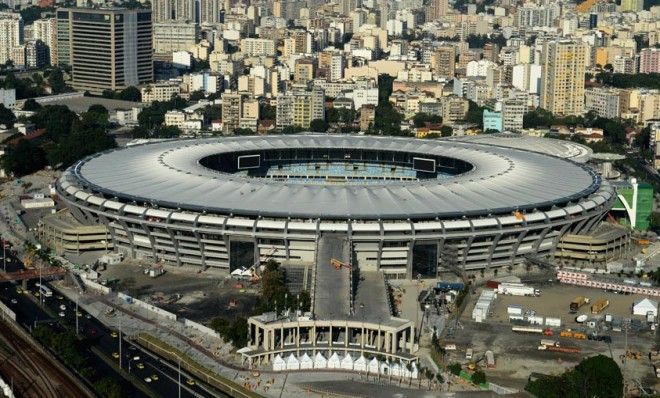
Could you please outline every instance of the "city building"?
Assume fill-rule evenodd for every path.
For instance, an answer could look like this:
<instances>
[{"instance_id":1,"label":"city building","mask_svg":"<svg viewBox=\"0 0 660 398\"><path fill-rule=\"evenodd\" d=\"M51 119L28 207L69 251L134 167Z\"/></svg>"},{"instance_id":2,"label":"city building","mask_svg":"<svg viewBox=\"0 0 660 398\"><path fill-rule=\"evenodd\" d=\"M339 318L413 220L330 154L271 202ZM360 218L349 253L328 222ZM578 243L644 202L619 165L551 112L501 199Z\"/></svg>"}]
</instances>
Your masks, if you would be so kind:
<instances>
[{"instance_id":1,"label":"city building","mask_svg":"<svg viewBox=\"0 0 660 398\"><path fill-rule=\"evenodd\" d=\"M620 10L623 11L637 12L643 10L644 2L644 0L621 0L620 6Z\"/></svg>"},{"instance_id":2,"label":"city building","mask_svg":"<svg viewBox=\"0 0 660 398\"><path fill-rule=\"evenodd\" d=\"M0 104L4 105L4 107L12 110L15 109L16 103L16 89L12 88L10 89L0 88Z\"/></svg>"},{"instance_id":3,"label":"city building","mask_svg":"<svg viewBox=\"0 0 660 398\"><path fill-rule=\"evenodd\" d=\"M453 95L452 96L444 97L442 100L443 115L442 113L443 123L451 125L453 123L464 120L466 115L469 108L469 103L466 99Z\"/></svg>"},{"instance_id":4,"label":"city building","mask_svg":"<svg viewBox=\"0 0 660 398\"><path fill-rule=\"evenodd\" d=\"M438 47L433 53L430 64L432 69L434 70L435 76L439 78L452 79L455 74L455 61L456 51L454 46L449 45Z\"/></svg>"},{"instance_id":5,"label":"city building","mask_svg":"<svg viewBox=\"0 0 660 398\"><path fill-rule=\"evenodd\" d=\"M325 97L323 91L318 89L310 90L292 90L278 96L277 101L277 109L276 122L277 128L284 128L290 126L296 126L304 128L309 128L311 121L318 119L324 119L325 115L324 102Z\"/></svg>"},{"instance_id":6,"label":"city building","mask_svg":"<svg viewBox=\"0 0 660 398\"><path fill-rule=\"evenodd\" d=\"M178 82L161 82L157 83L152 83L145 86L140 89L141 95L141 101L144 103L150 103L156 101L160 101L162 102L171 100L175 96L181 94L181 84Z\"/></svg>"},{"instance_id":7,"label":"city building","mask_svg":"<svg viewBox=\"0 0 660 398\"><path fill-rule=\"evenodd\" d=\"M517 131L523 129L523 121L524 115L528 112L527 97L526 93L517 93L517 95L502 101L502 116L503 120L502 124L505 131Z\"/></svg>"},{"instance_id":8,"label":"city building","mask_svg":"<svg viewBox=\"0 0 660 398\"><path fill-rule=\"evenodd\" d=\"M264 56L271 56L271 57L276 55L275 46L275 42L270 39L247 38L240 41L240 49L242 54L248 57L257 56L257 57Z\"/></svg>"},{"instance_id":9,"label":"city building","mask_svg":"<svg viewBox=\"0 0 660 398\"><path fill-rule=\"evenodd\" d=\"M602 88L592 88L585 91L585 112L593 111L602 117L614 119L621 117L620 102L621 93L618 89Z\"/></svg>"},{"instance_id":10,"label":"city building","mask_svg":"<svg viewBox=\"0 0 660 398\"><path fill-rule=\"evenodd\" d=\"M154 31L153 36L153 48L155 54L170 54L179 51L187 51L197 43L200 32L199 25L183 22L172 21L168 22L154 23L153 27Z\"/></svg>"},{"instance_id":11,"label":"city building","mask_svg":"<svg viewBox=\"0 0 660 398\"><path fill-rule=\"evenodd\" d=\"M46 46L48 50L48 59L46 63L56 65L57 63L57 18L49 18L45 19L36 20L33 24L32 38L36 40L41 40Z\"/></svg>"},{"instance_id":12,"label":"city building","mask_svg":"<svg viewBox=\"0 0 660 398\"><path fill-rule=\"evenodd\" d=\"M71 66L72 85L75 89L100 94L105 90L120 90L124 88L153 81L152 40L151 10L133 10L114 8L103 9L71 8L72 9L57 9L58 31L58 64Z\"/></svg>"},{"instance_id":13,"label":"city building","mask_svg":"<svg viewBox=\"0 0 660 398\"><path fill-rule=\"evenodd\" d=\"M449 4L448 0L431 0L428 6L425 11L426 21L428 22L432 22L439 19L448 14L449 8Z\"/></svg>"},{"instance_id":14,"label":"city building","mask_svg":"<svg viewBox=\"0 0 660 398\"><path fill-rule=\"evenodd\" d=\"M645 48L640 51L639 56L639 73L660 73L660 48Z\"/></svg>"},{"instance_id":15,"label":"city building","mask_svg":"<svg viewBox=\"0 0 660 398\"><path fill-rule=\"evenodd\" d=\"M586 59L587 45L582 42L560 39L547 42L543 45L542 60L543 72L541 80L541 107L557 115L582 115L584 107L584 79L586 68Z\"/></svg>"},{"instance_id":16,"label":"city building","mask_svg":"<svg viewBox=\"0 0 660 398\"><path fill-rule=\"evenodd\" d=\"M0 13L0 64L3 64L12 59L12 49L23 44L24 38L23 25L23 21L20 14L8 13Z\"/></svg>"},{"instance_id":17,"label":"city building","mask_svg":"<svg viewBox=\"0 0 660 398\"><path fill-rule=\"evenodd\" d=\"M240 128L240 122L243 112L243 102L245 99L246 95L239 93L224 93L222 97L222 107L223 135L231 135L238 128Z\"/></svg>"},{"instance_id":18,"label":"city building","mask_svg":"<svg viewBox=\"0 0 660 398\"><path fill-rule=\"evenodd\" d=\"M499 132L503 132L503 125L502 112L492 111L488 109L484 109L483 114L483 130L486 131L491 130L495 130Z\"/></svg>"}]
</instances>

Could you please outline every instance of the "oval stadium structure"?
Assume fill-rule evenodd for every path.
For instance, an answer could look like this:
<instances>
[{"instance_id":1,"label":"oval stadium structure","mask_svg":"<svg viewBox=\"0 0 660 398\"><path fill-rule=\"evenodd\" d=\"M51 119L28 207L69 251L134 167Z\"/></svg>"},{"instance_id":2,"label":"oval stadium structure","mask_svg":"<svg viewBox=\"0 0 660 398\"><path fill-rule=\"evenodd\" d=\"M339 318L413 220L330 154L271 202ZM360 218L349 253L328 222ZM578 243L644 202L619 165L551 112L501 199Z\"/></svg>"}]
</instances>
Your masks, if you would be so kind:
<instances>
[{"instance_id":1,"label":"oval stadium structure","mask_svg":"<svg viewBox=\"0 0 660 398\"><path fill-rule=\"evenodd\" d=\"M380 270L393 279L435 275L444 269L455 267L471 270L514 264L531 254L551 252L564 232L581 233L594 229L615 200L614 188L589 168L577 162L528 150L493 145L475 140L426 140L348 135L309 135L240 137L167 141L119 149L90 156L68 169L57 183L57 191L80 222L107 224L115 247L132 257L186 264L234 269L270 258L291 263L314 263L322 236L340 236L349 243L351 261L362 270Z\"/></svg>"}]
</instances>

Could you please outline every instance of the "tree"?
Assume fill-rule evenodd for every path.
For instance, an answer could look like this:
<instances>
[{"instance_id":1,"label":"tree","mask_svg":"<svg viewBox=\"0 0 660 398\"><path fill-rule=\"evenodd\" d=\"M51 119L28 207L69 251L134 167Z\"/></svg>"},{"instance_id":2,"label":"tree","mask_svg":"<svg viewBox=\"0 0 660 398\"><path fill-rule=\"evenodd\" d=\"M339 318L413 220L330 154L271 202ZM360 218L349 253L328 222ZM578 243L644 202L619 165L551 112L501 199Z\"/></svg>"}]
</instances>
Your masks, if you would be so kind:
<instances>
[{"instance_id":1,"label":"tree","mask_svg":"<svg viewBox=\"0 0 660 398\"><path fill-rule=\"evenodd\" d=\"M449 126L445 125L444 124L441 128L441 136L444 137L448 137L453 135L453 128Z\"/></svg>"},{"instance_id":2,"label":"tree","mask_svg":"<svg viewBox=\"0 0 660 398\"><path fill-rule=\"evenodd\" d=\"M99 395L104 398L121 398L123 395L121 385L115 380L109 377L105 377L100 380L94 384L94 388Z\"/></svg>"},{"instance_id":3,"label":"tree","mask_svg":"<svg viewBox=\"0 0 660 398\"><path fill-rule=\"evenodd\" d=\"M499 131L495 129L486 129L484 132L484 134L495 134L499 133Z\"/></svg>"},{"instance_id":4,"label":"tree","mask_svg":"<svg viewBox=\"0 0 660 398\"><path fill-rule=\"evenodd\" d=\"M476 385L480 385L485 383L486 381L486 377L485 373L481 370L478 370L473 373L472 378L472 382Z\"/></svg>"},{"instance_id":5,"label":"tree","mask_svg":"<svg viewBox=\"0 0 660 398\"><path fill-rule=\"evenodd\" d=\"M5 154L2 158L2 168L9 174L13 174L19 176L30 174L43 168L46 164L46 155L43 149L29 140L22 139L14 146L7 147Z\"/></svg>"},{"instance_id":6,"label":"tree","mask_svg":"<svg viewBox=\"0 0 660 398\"><path fill-rule=\"evenodd\" d=\"M30 119L36 126L38 128L44 128L46 137L56 142L57 141L70 133L74 121L78 120L78 116L73 112L69 110L67 106L61 105L48 105L40 108Z\"/></svg>"},{"instance_id":7,"label":"tree","mask_svg":"<svg viewBox=\"0 0 660 398\"><path fill-rule=\"evenodd\" d=\"M573 369L569 370L558 376L544 376L528 383L525 388L530 393L540 398L547 398L560 396L567 397L585 397L618 398L623 396L623 377L620 369L614 360L604 355L598 355L583 360Z\"/></svg>"},{"instance_id":8,"label":"tree","mask_svg":"<svg viewBox=\"0 0 660 398\"><path fill-rule=\"evenodd\" d=\"M477 125L481 128L483 127L483 112L485 108L480 106L474 102L470 100L469 105L468 111L465 118L466 121Z\"/></svg>"},{"instance_id":9,"label":"tree","mask_svg":"<svg viewBox=\"0 0 660 398\"><path fill-rule=\"evenodd\" d=\"M257 134L254 132L254 130L247 128L237 128L233 131L234 135L239 136L253 135Z\"/></svg>"},{"instance_id":10,"label":"tree","mask_svg":"<svg viewBox=\"0 0 660 398\"><path fill-rule=\"evenodd\" d=\"M28 98L24 103L23 108L22 110L27 111L35 111L40 110L41 106L37 101L32 98Z\"/></svg>"},{"instance_id":11,"label":"tree","mask_svg":"<svg viewBox=\"0 0 660 398\"><path fill-rule=\"evenodd\" d=\"M460 363L453 363L447 366L447 370L451 373L458 376L460 373L462 368Z\"/></svg>"},{"instance_id":12,"label":"tree","mask_svg":"<svg viewBox=\"0 0 660 398\"><path fill-rule=\"evenodd\" d=\"M2 104L0 102L0 125L3 125L8 128L13 128L14 123L16 122L16 118L12 111L7 108Z\"/></svg>"},{"instance_id":13,"label":"tree","mask_svg":"<svg viewBox=\"0 0 660 398\"><path fill-rule=\"evenodd\" d=\"M47 80L52 90L53 94L58 94L67 91L67 88L62 71L58 67L54 67L48 74Z\"/></svg>"},{"instance_id":14,"label":"tree","mask_svg":"<svg viewBox=\"0 0 660 398\"><path fill-rule=\"evenodd\" d=\"M530 128L545 127L549 127L554 121L554 117L551 112L546 110L542 108L536 108L534 111L526 113L523 117L523 128L527 129Z\"/></svg>"},{"instance_id":15,"label":"tree","mask_svg":"<svg viewBox=\"0 0 660 398\"><path fill-rule=\"evenodd\" d=\"M416 127L423 127L428 123L432 123L434 124L438 123L442 123L442 117L436 115L432 115L425 113L418 113L414 115L412 119L415 126Z\"/></svg>"},{"instance_id":16,"label":"tree","mask_svg":"<svg viewBox=\"0 0 660 398\"><path fill-rule=\"evenodd\" d=\"M205 94L203 90L197 90L190 93L190 101L193 102L197 102L205 98Z\"/></svg>"},{"instance_id":17,"label":"tree","mask_svg":"<svg viewBox=\"0 0 660 398\"><path fill-rule=\"evenodd\" d=\"M314 132L325 132L328 130L329 126L328 122L322 119L315 119L310 122L310 130Z\"/></svg>"},{"instance_id":18,"label":"tree","mask_svg":"<svg viewBox=\"0 0 660 398\"><path fill-rule=\"evenodd\" d=\"M135 102L139 102L141 99L141 93L139 89L133 86L129 86L114 95L115 98L121 100Z\"/></svg>"}]
</instances>

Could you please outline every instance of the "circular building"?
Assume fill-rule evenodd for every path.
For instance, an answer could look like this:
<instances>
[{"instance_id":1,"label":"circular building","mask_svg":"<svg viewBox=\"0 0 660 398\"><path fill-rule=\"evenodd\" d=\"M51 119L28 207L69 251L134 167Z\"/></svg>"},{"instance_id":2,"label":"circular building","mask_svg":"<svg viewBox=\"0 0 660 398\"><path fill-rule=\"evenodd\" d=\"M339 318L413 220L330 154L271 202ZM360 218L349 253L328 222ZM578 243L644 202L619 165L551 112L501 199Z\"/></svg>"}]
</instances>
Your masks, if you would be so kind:
<instances>
[{"instance_id":1,"label":"circular building","mask_svg":"<svg viewBox=\"0 0 660 398\"><path fill-rule=\"evenodd\" d=\"M85 158L67 170L58 182L57 191L79 221L90 224L101 223L108 225L115 247L129 256L187 264L235 269L272 258L290 263L314 263L322 237L340 237L349 243L349 261L364 270L379 270L392 277L434 276L444 268L458 267L470 270L507 265L521 261L527 255L552 252L562 234L587 232L593 229L615 200L613 188L588 167L566 159L525 150L467 140L425 140L348 135L311 135L240 137L168 141L108 151Z\"/></svg>"}]
</instances>

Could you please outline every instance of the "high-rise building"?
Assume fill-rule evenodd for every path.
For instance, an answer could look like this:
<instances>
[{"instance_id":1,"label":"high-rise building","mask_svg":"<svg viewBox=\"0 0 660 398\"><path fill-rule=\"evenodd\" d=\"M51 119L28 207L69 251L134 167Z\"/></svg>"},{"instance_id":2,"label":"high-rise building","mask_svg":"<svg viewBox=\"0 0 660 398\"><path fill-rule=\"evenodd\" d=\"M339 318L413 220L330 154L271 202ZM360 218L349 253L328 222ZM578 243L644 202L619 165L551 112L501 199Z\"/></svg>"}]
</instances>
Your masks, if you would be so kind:
<instances>
[{"instance_id":1,"label":"high-rise building","mask_svg":"<svg viewBox=\"0 0 660 398\"><path fill-rule=\"evenodd\" d=\"M585 43L567 40L556 40L544 43L542 58L543 73L541 80L541 107L557 115L581 115L584 107L584 81L587 46Z\"/></svg>"},{"instance_id":2,"label":"high-rise building","mask_svg":"<svg viewBox=\"0 0 660 398\"><path fill-rule=\"evenodd\" d=\"M660 48L645 48L640 51L640 55L639 62L640 68L639 73L660 73Z\"/></svg>"},{"instance_id":3,"label":"high-rise building","mask_svg":"<svg viewBox=\"0 0 660 398\"><path fill-rule=\"evenodd\" d=\"M179 21L187 21L196 22L195 15L195 0L174 0L175 19Z\"/></svg>"},{"instance_id":4,"label":"high-rise building","mask_svg":"<svg viewBox=\"0 0 660 398\"><path fill-rule=\"evenodd\" d=\"M631 56L630 57L622 55L616 55L612 63L613 67L613 72L616 73L628 74L632 74L636 73L637 69L637 57Z\"/></svg>"},{"instance_id":5,"label":"high-rise building","mask_svg":"<svg viewBox=\"0 0 660 398\"><path fill-rule=\"evenodd\" d=\"M425 17L427 22L431 22L441 18L448 13L449 7L448 0L431 0L430 4L427 9Z\"/></svg>"},{"instance_id":6,"label":"high-rise building","mask_svg":"<svg viewBox=\"0 0 660 398\"><path fill-rule=\"evenodd\" d=\"M324 71L325 77L332 81L335 81L343 78L345 63L342 52L337 50L327 50L319 53L319 71Z\"/></svg>"},{"instance_id":7,"label":"high-rise building","mask_svg":"<svg viewBox=\"0 0 660 398\"><path fill-rule=\"evenodd\" d=\"M174 20L175 19L174 10L174 4L172 0L152 0L152 11L153 19L154 23L156 23Z\"/></svg>"},{"instance_id":8,"label":"high-rise building","mask_svg":"<svg viewBox=\"0 0 660 398\"><path fill-rule=\"evenodd\" d=\"M451 79L454 77L455 67L455 57L456 55L454 46L448 45L439 47L435 51L431 59L431 67L435 72L435 76L442 78Z\"/></svg>"},{"instance_id":9,"label":"high-rise building","mask_svg":"<svg viewBox=\"0 0 660 398\"><path fill-rule=\"evenodd\" d=\"M3 64L12 59L12 49L21 45L24 39L23 32L23 21L20 14L8 13L0 13L0 64Z\"/></svg>"},{"instance_id":10,"label":"high-rise building","mask_svg":"<svg viewBox=\"0 0 660 398\"><path fill-rule=\"evenodd\" d=\"M48 50L48 58L47 62L50 64L57 64L57 22L56 18L50 18L48 19L44 19L36 20L33 24L33 31L32 35L33 39L40 40L45 44Z\"/></svg>"},{"instance_id":11,"label":"high-rise building","mask_svg":"<svg viewBox=\"0 0 660 398\"><path fill-rule=\"evenodd\" d=\"M73 87L82 91L87 90L94 94L100 94L105 90L116 90L153 81L152 36L151 10L132 10L115 8L97 9L71 8L72 9L57 9L58 29L58 64L71 66L72 82Z\"/></svg>"},{"instance_id":12,"label":"high-rise building","mask_svg":"<svg viewBox=\"0 0 660 398\"><path fill-rule=\"evenodd\" d=\"M270 39L249 38L245 38L240 41L240 45L241 53L246 56L272 56L276 55L276 51L275 44L274 40Z\"/></svg>"},{"instance_id":13,"label":"high-rise building","mask_svg":"<svg viewBox=\"0 0 660 398\"><path fill-rule=\"evenodd\" d=\"M224 93L222 96L222 110L223 130L223 134L230 135L240 126L240 120L242 116L243 103L245 95L238 93Z\"/></svg>"},{"instance_id":14,"label":"high-rise building","mask_svg":"<svg viewBox=\"0 0 660 398\"><path fill-rule=\"evenodd\" d=\"M523 92L519 92L511 97L502 101L502 126L505 131L519 130L523 128L523 118L528 109L527 102L527 95Z\"/></svg>"},{"instance_id":15,"label":"high-rise building","mask_svg":"<svg viewBox=\"0 0 660 398\"><path fill-rule=\"evenodd\" d=\"M641 11L643 10L644 0L621 0L621 4L620 9L622 11L630 11L634 12Z\"/></svg>"},{"instance_id":16,"label":"high-rise building","mask_svg":"<svg viewBox=\"0 0 660 398\"><path fill-rule=\"evenodd\" d=\"M620 102L621 92L615 89L601 88L594 88L585 91L585 112L593 111L598 115L602 117L615 119L621 116L620 107Z\"/></svg>"},{"instance_id":17,"label":"high-rise building","mask_svg":"<svg viewBox=\"0 0 660 398\"><path fill-rule=\"evenodd\" d=\"M38 40L31 40L26 42L25 46L25 67L30 68L42 68L48 65L49 53L48 48L42 40L36 39Z\"/></svg>"},{"instance_id":18,"label":"high-rise building","mask_svg":"<svg viewBox=\"0 0 660 398\"><path fill-rule=\"evenodd\" d=\"M159 54L170 54L177 51L187 51L196 44L200 33L199 25L184 22L172 21L166 22L154 23L153 27L154 31L153 38L153 43L154 53Z\"/></svg>"},{"instance_id":19,"label":"high-rise building","mask_svg":"<svg viewBox=\"0 0 660 398\"><path fill-rule=\"evenodd\" d=\"M220 20L220 0L199 0L199 23L204 24L217 24Z\"/></svg>"},{"instance_id":20,"label":"high-rise building","mask_svg":"<svg viewBox=\"0 0 660 398\"><path fill-rule=\"evenodd\" d=\"M311 91L303 90L290 91L278 96L277 101L276 122L277 128L284 128L290 126L296 126L304 128L309 128L311 121L318 119L324 119L325 115L324 108L324 91L317 89Z\"/></svg>"}]
</instances>

